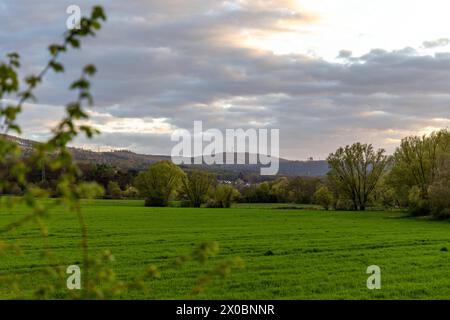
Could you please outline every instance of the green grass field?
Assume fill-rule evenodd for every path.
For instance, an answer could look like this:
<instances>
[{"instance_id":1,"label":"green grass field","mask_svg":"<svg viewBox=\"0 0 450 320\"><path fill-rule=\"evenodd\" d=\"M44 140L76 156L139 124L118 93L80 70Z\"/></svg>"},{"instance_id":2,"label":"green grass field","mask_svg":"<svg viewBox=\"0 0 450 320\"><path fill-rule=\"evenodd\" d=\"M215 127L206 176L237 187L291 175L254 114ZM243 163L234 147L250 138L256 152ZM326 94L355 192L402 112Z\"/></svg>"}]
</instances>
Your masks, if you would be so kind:
<instances>
[{"instance_id":1,"label":"green grass field","mask_svg":"<svg viewBox=\"0 0 450 320\"><path fill-rule=\"evenodd\" d=\"M450 252L443 248L450 248L450 226L448 222L411 218L400 212L329 212L316 210L278 209L274 206L242 206L229 209L145 208L141 201L98 201L84 202L84 211L89 229L90 249L92 254L109 248L117 259L112 265L121 279L128 280L143 274L149 264L156 264L162 271L162 278L146 282L151 289L151 294L131 291L121 297L130 299L141 298L173 299L185 298L194 286L198 276L226 258L238 256L244 260L246 268L234 271L229 278L216 280L207 291L196 297L200 299L444 299L450 298ZM39 254L42 241L36 228L31 225L0 236L0 241L20 241L24 250L23 255L17 256L10 253L0 255L0 275L10 272L20 273L26 280L26 292L30 292L45 280L37 272L47 261ZM76 217L61 208L52 212L48 222L50 233L50 243L56 260L65 265L74 264L81 261L80 243ZM190 263L177 271L169 268L177 256L188 253L201 241L219 241L221 249L220 254L204 265ZM380 266L382 274L382 290L368 290L366 268L373 264ZM0 211L0 227L26 213L19 208L10 212ZM0 298L11 298L10 292L0 285Z\"/></svg>"}]
</instances>

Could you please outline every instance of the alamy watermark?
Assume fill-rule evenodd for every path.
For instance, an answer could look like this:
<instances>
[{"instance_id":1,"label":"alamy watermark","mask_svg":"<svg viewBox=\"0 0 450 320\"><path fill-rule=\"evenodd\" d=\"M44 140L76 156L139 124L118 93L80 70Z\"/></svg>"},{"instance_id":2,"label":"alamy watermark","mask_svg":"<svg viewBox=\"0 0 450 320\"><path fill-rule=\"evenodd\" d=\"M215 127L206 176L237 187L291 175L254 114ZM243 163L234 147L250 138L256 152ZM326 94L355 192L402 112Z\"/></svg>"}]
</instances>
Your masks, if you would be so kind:
<instances>
[{"instance_id":1,"label":"alamy watermark","mask_svg":"<svg viewBox=\"0 0 450 320\"><path fill-rule=\"evenodd\" d=\"M69 290L80 290L81 288L81 270L79 266L77 265L71 265L67 267L66 272L69 275L66 282L66 285Z\"/></svg>"},{"instance_id":2,"label":"alamy watermark","mask_svg":"<svg viewBox=\"0 0 450 320\"><path fill-rule=\"evenodd\" d=\"M261 175L277 175L279 168L279 129L226 129L224 134L220 129L209 129L203 132L203 126L202 121L194 121L194 129L193 133L185 129L178 129L174 131L171 137L171 141L179 143L172 148L171 155L172 162L178 165L185 164L210 165L233 164L240 164L261 165L260 171Z\"/></svg>"},{"instance_id":3,"label":"alamy watermark","mask_svg":"<svg viewBox=\"0 0 450 320\"><path fill-rule=\"evenodd\" d=\"M366 273L370 275L367 280L367 288L371 290L377 289L381 289L381 270L379 266L375 265L370 265L372 266L367 267Z\"/></svg>"},{"instance_id":4,"label":"alamy watermark","mask_svg":"<svg viewBox=\"0 0 450 320\"><path fill-rule=\"evenodd\" d=\"M66 27L70 30L77 30L81 29L81 8L77 5L71 5L67 7L66 12L69 16L66 20Z\"/></svg>"}]
</instances>

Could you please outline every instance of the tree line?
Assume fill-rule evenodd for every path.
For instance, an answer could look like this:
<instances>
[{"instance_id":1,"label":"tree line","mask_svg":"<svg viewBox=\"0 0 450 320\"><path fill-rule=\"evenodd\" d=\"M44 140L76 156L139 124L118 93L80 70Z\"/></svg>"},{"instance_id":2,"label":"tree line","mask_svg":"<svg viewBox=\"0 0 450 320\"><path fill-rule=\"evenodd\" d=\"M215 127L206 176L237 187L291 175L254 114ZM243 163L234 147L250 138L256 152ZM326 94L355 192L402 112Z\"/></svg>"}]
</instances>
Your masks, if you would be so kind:
<instances>
[{"instance_id":1,"label":"tree line","mask_svg":"<svg viewBox=\"0 0 450 320\"><path fill-rule=\"evenodd\" d=\"M228 176L223 173L194 170L184 167L179 167L167 161L156 162L146 171L140 172L133 170L123 171L107 164L79 163L79 181L95 181L105 189L103 198L143 198L148 206L167 206L171 200L177 200L181 206L190 206L229 207L232 202L255 203L284 203L317 204L327 209L364 211L368 207L395 208L408 208L412 215L433 215L439 217L450 216L450 133L445 129L425 136L410 136L403 139L392 156L387 155L384 149L376 149L370 144L357 143L339 148L327 158L330 168L326 177L273 177L264 181L257 179L249 173L241 173ZM27 180L48 191L53 196L58 197L57 181L61 172L43 167L39 168L28 162ZM19 183L13 183L2 193L21 194L22 189ZM11 174L7 167L1 167L0 172L0 179L9 180Z\"/></svg>"},{"instance_id":2,"label":"tree line","mask_svg":"<svg viewBox=\"0 0 450 320\"><path fill-rule=\"evenodd\" d=\"M433 215L437 217L450 217L450 133L446 128L428 135L418 136L410 136L403 139L392 156L387 156L384 149L375 150L371 144L356 143L339 149L328 157L330 168L327 178L327 191L329 196L337 197L336 206L341 206L356 210L365 210L367 206L377 202L387 208L408 208L410 213L414 215Z\"/></svg>"}]
</instances>

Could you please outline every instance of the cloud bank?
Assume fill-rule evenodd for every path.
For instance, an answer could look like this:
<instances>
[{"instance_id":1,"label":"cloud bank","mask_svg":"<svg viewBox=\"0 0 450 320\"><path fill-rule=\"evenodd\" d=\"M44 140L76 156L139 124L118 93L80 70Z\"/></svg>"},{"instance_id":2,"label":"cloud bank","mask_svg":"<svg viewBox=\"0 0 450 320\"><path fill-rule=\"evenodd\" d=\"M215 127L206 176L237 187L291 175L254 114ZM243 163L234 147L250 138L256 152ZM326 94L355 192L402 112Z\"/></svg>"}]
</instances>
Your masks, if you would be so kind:
<instances>
[{"instance_id":1,"label":"cloud bank","mask_svg":"<svg viewBox=\"0 0 450 320\"><path fill-rule=\"evenodd\" d=\"M262 35L295 31L301 34L304 26L309 26L321 19L318 14L301 11L296 1L272 1L164 0L123 2L116 0L103 3L109 19L97 39L87 41L80 52L71 53L63 58L67 70L65 75L51 75L38 91L39 103L28 106L21 118L29 138L42 139L49 127L60 117L64 103L69 102L72 95L66 90L70 79L77 77L82 64L95 63L99 71L93 83L95 107L90 110L92 124L100 128L104 133L93 141L77 140L78 145L124 148L143 153L170 154L170 133L177 128L192 129L194 120L202 120L205 128L280 128L281 156L293 159L304 159L309 156L323 159L338 146L356 141L371 142L392 152L402 136L427 132L450 125L450 52L425 54L411 47L389 52L378 47L360 56L354 56L347 47L336 53L337 61L327 61L319 57L296 54L277 55L248 45L248 39ZM24 74L37 71L46 59L46 46L58 39L65 25L67 1L18 1L7 0L0 3L0 44L1 52L19 51L23 56ZM425 48L444 47L449 39L420 40ZM87 11L91 5L86 1L80 1L81 9Z\"/></svg>"}]
</instances>

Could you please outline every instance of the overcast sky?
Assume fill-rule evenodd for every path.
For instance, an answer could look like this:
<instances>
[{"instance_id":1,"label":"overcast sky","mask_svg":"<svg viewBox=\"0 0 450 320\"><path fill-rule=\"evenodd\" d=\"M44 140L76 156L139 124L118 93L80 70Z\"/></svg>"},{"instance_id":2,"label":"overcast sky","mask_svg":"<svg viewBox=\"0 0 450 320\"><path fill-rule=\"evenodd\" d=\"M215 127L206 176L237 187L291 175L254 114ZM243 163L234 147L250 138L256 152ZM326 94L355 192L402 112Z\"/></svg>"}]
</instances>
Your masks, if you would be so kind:
<instances>
[{"instance_id":1,"label":"overcast sky","mask_svg":"<svg viewBox=\"0 0 450 320\"><path fill-rule=\"evenodd\" d=\"M81 50L66 55L63 60L66 66L65 74L51 75L37 92L38 103L27 106L20 118L26 138L43 140L51 127L61 117L64 104L74 98L67 88L71 80L76 78L84 64L93 63L99 68L93 84L95 107L90 109L92 124L104 132L92 141L78 140L78 146L129 149L139 153L170 154L170 133L177 128L193 129L193 120L203 120L203 128L280 128L281 156L289 159L324 158L337 147L357 141L370 142L391 152L405 135L427 133L450 125L450 2L446 0L272 0L178 0L116 1L102 1L109 19L96 39L87 41ZM58 41L65 28L67 6L77 3L86 15L94 1L54 0L28 1L0 0L0 54L16 51L22 54L23 75L38 71L46 61L48 44Z\"/></svg>"}]
</instances>

